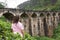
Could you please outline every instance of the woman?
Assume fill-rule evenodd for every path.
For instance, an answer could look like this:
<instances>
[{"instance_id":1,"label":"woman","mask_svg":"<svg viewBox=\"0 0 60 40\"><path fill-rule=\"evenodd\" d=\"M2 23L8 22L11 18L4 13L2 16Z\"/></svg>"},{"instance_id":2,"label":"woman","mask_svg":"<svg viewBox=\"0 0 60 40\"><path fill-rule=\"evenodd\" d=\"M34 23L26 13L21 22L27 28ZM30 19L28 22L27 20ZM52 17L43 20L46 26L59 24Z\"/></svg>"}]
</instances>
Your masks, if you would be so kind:
<instances>
[{"instance_id":1,"label":"woman","mask_svg":"<svg viewBox=\"0 0 60 40\"><path fill-rule=\"evenodd\" d=\"M24 27L22 23L20 22L19 21L19 16L14 16L12 22L12 27L11 27L13 31L14 35L15 34L19 33L22 38L24 35Z\"/></svg>"}]
</instances>

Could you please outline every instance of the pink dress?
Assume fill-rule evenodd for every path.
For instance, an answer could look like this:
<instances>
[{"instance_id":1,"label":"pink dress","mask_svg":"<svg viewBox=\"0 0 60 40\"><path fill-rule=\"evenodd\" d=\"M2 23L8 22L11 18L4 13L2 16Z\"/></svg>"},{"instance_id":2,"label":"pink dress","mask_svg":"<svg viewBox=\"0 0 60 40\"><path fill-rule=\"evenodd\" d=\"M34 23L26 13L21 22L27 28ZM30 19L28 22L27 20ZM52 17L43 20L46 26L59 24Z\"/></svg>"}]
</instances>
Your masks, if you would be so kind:
<instances>
[{"instance_id":1,"label":"pink dress","mask_svg":"<svg viewBox=\"0 0 60 40\"><path fill-rule=\"evenodd\" d=\"M23 35L21 31L22 30L24 30L24 27L22 23L18 22L19 23L13 23L11 28L12 28L14 34L15 34L19 33L22 38L23 36Z\"/></svg>"}]
</instances>

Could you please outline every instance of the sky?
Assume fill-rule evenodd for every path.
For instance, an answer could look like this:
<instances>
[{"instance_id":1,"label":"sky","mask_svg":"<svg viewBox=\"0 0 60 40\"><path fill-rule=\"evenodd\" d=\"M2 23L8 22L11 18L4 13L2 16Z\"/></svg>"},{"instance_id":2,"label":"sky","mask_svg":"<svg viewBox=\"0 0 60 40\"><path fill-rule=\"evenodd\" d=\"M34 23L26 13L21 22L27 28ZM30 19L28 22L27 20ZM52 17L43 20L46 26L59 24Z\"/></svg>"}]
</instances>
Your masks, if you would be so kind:
<instances>
[{"instance_id":1,"label":"sky","mask_svg":"<svg viewBox=\"0 0 60 40\"><path fill-rule=\"evenodd\" d=\"M28 0L0 0L0 2L3 2L7 3L7 7L10 8L16 8L17 6L18 5Z\"/></svg>"}]
</instances>

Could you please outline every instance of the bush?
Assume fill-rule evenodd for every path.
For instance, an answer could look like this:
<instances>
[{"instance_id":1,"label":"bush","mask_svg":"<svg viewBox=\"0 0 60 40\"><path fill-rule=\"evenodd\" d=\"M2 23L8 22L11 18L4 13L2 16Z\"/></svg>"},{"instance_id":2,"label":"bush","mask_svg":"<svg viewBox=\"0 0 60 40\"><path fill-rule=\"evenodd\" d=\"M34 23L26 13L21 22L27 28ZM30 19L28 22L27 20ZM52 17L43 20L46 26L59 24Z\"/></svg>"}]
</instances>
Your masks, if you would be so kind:
<instances>
[{"instance_id":1,"label":"bush","mask_svg":"<svg viewBox=\"0 0 60 40\"><path fill-rule=\"evenodd\" d=\"M57 29L54 30L54 34L53 38L43 37L36 37L38 36L34 37L32 36L27 33L25 33L24 38L20 38L22 37L18 34L13 34L13 32L11 30L11 23L10 22L6 22L4 18L3 21L1 17L0 22L0 40L4 40L2 39L7 40L56 40L54 39L59 40L60 38L60 24Z\"/></svg>"},{"instance_id":2,"label":"bush","mask_svg":"<svg viewBox=\"0 0 60 40\"><path fill-rule=\"evenodd\" d=\"M24 38L21 38L19 34L13 34L12 30L11 29L11 23L10 22L6 22L4 18L3 20L3 16L0 20L0 40L4 40L2 39L7 40L35 40L35 38L30 36L29 34L25 33L25 34Z\"/></svg>"},{"instance_id":3,"label":"bush","mask_svg":"<svg viewBox=\"0 0 60 40\"><path fill-rule=\"evenodd\" d=\"M60 40L60 24L59 22L58 26L54 31L54 33L53 38L57 40Z\"/></svg>"}]
</instances>

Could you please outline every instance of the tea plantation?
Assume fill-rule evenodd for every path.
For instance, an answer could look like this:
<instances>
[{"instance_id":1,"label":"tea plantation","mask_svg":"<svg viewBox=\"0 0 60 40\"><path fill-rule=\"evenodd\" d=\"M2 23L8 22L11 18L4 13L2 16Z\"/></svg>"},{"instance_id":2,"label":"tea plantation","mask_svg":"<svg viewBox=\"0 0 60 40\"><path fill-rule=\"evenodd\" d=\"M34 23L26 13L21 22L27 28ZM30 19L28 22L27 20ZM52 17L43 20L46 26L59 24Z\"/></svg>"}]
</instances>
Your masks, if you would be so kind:
<instances>
[{"instance_id":1,"label":"tea plantation","mask_svg":"<svg viewBox=\"0 0 60 40\"><path fill-rule=\"evenodd\" d=\"M24 38L21 38L19 34L15 34L17 35L13 34L13 33L11 29L11 23L6 21L7 20L3 17L1 17L0 20L0 40L60 40L60 25L58 25L58 28L54 30L54 34L52 38L44 37L33 37L26 33L25 34Z\"/></svg>"}]
</instances>

